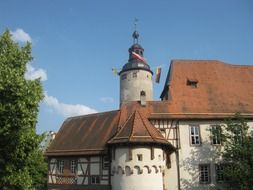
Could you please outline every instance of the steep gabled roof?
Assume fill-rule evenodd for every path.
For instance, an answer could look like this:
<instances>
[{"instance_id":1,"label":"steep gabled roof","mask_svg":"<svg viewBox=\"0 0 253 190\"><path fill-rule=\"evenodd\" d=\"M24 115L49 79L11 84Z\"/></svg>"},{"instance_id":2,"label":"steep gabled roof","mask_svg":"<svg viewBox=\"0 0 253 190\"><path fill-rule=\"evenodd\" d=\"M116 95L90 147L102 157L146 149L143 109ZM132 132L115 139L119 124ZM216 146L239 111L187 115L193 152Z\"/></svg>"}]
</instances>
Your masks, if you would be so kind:
<instances>
[{"instance_id":1,"label":"steep gabled roof","mask_svg":"<svg viewBox=\"0 0 253 190\"><path fill-rule=\"evenodd\" d=\"M121 127L117 134L107 143L112 144L126 144L124 143L130 144L143 143L164 144L170 144L166 140L161 134L148 120L144 113L137 109L133 112L132 113Z\"/></svg>"},{"instance_id":2,"label":"steep gabled roof","mask_svg":"<svg viewBox=\"0 0 253 190\"><path fill-rule=\"evenodd\" d=\"M109 112L99 113L81 116L69 118L64 122L52 143L46 153L47 156L54 155L84 155L99 154L106 153L106 145L107 141L115 135L117 131L120 113L119 111L113 111Z\"/></svg>"},{"instance_id":3,"label":"steep gabled roof","mask_svg":"<svg viewBox=\"0 0 253 190\"><path fill-rule=\"evenodd\" d=\"M253 66L236 65L228 64L219 61L205 60L174 60L171 64L170 70L168 74L164 90L161 96L165 96L166 91L169 95L169 107L167 112L172 113L233 113L237 112L246 113L253 113ZM187 83L196 82L196 89Z\"/></svg>"}]
</instances>

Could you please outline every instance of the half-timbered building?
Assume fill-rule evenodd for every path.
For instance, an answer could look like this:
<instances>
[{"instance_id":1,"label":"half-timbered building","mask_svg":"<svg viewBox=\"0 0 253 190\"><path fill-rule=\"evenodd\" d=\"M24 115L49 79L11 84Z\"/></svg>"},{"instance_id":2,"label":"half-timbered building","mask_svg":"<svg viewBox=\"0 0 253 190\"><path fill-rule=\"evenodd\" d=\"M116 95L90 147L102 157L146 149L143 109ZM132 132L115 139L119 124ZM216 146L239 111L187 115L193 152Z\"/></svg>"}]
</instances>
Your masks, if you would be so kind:
<instances>
[{"instance_id":1,"label":"half-timbered building","mask_svg":"<svg viewBox=\"0 0 253 190\"><path fill-rule=\"evenodd\" d=\"M120 109L112 111L68 118L64 122L46 153L48 160L48 189L79 189L88 190L92 189L125 190L141 189L152 190L172 190L185 189L190 190L201 189L222 189L223 175L222 177L223 164L217 152L222 146L220 136L212 134L212 129L216 129L219 125L224 123L224 119L232 116L238 111L248 121L248 125L253 128L253 66L233 65L211 60L172 60L161 96L161 101L153 101L152 77L153 73L143 56L144 50L138 43L139 34L135 31L133 35L134 43L129 49L129 59L120 72Z\"/></svg>"}]
</instances>

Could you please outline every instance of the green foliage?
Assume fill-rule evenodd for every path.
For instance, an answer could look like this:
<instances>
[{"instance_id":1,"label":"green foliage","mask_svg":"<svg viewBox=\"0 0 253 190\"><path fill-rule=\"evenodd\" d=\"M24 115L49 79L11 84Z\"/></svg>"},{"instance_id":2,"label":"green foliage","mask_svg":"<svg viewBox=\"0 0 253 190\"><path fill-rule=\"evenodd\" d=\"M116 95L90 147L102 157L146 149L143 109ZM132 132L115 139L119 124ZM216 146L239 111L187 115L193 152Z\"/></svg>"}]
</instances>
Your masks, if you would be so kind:
<instances>
[{"instance_id":1,"label":"green foliage","mask_svg":"<svg viewBox=\"0 0 253 190\"><path fill-rule=\"evenodd\" d=\"M41 184L45 184L47 165L40 149L40 143L43 137L36 134L36 127L39 104L43 97L43 92L40 80L26 80L24 77L27 63L32 60L31 51L31 44L29 43L23 46L19 46L19 44L12 41L10 32L7 30L0 37L0 146L0 189L5 190L27 190L41 187Z\"/></svg>"},{"instance_id":2,"label":"green foliage","mask_svg":"<svg viewBox=\"0 0 253 190\"><path fill-rule=\"evenodd\" d=\"M236 114L235 117L230 119L226 121L226 125L223 126L224 129L222 133L222 140L224 143L224 149L221 153L223 160L227 163L227 167L225 167L224 171L224 175L226 180L225 182L231 187L235 189L248 190L252 189L253 179L253 135L252 131L250 131L246 121L239 115L241 114Z\"/></svg>"}]
</instances>

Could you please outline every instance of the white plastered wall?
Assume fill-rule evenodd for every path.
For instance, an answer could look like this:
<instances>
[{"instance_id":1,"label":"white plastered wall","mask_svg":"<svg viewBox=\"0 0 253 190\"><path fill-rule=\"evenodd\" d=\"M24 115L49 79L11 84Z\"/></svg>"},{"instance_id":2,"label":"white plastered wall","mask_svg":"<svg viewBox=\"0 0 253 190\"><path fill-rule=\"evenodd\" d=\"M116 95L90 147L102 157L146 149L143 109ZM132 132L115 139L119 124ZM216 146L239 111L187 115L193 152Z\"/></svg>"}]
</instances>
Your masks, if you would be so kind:
<instances>
[{"instance_id":1,"label":"white plastered wall","mask_svg":"<svg viewBox=\"0 0 253 190\"><path fill-rule=\"evenodd\" d=\"M180 185L181 189L188 190L206 190L213 189L222 188L220 184L216 183L215 168L215 164L223 162L216 152L223 147L220 145L212 145L210 135L211 137L210 125L221 124L221 122L217 121L185 121L179 123L179 127L180 141L181 148L179 150L179 157L180 179ZM168 190L178 190L177 182L178 183L177 175L176 156L174 152L171 156L171 168L165 170L165 176L166 186L168 186ZM207 184L199 184L199 164L210 164L211 183ZM200 127L201 145L191 145L190 138L190 125L197 125ZM250 129L253 129L253 122L249 122Z\"/></svg>"},{"instance_id":2,"label":"white plastered wall","mask_svg":"<svg viewBox=\"0 0 253 190\"><path fill-rule=\"evenodd\" d=\"M132 160L129 160L129 148L117 148L115 151L115 160L112 161L112 190L136 190L140 189L151 190L163 190L163 173L165 166L165 161L163 158L163 150L159 148L154 148L154 158L155 159L151 160L151 151L150 147L136 147L132 149ZM137 154L142 155L142 161L138 161Z\"/></svg>"},{"instance_id":3,"label":"white plastered wall","mask_svg":"<svg viewBox=\"0 0 253 190\"><path fill-rule=\"evenodd\" d=\"M120 75L126 75L126 79L122 79L120 76L120 103L130 101L139 101L140 99L140 93L141 91L145 91L146 95L146 100L148 101L153 100L153 88L152 75L149 71L143 70L132 70L124 72ZM133 73L136 73L137 77L133 77Z\"/></svg>"}]
</instances>

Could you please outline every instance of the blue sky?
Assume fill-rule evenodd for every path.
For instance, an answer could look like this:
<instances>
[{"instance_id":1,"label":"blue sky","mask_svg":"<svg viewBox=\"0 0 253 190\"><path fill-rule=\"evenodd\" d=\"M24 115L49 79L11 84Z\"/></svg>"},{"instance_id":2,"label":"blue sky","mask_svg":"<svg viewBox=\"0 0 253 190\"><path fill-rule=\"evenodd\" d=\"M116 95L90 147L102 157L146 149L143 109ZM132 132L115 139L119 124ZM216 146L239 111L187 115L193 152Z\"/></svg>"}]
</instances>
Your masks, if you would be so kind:
<instances>
[{"instance_id":1,"label":"blue sky","mask_svg":"<svg viewBox=\"0 0 253 190\"><path fill-rule=\"evenodd\" d=\"M41 76L46 97L40 106L39 120L37 128L39 133L51 130L57 131L66 117L78 114L84 114L96 111L100 112L117 109L119 105L119 78L110 72L113 67L120 69L128 60L128 49L132 43L131 36L134 28L133 21L135 17L139 19L138 28L140 35L139 43L145 48L144 54L149 64L154 71L157 66L162 66L162 75L160 84L154 84L154 96L158 101L170 63L171 59L210 59L220 60L228 63L253 65L253 0L159 0L155 1L143 0L129 0L125 1L113 0L104 1L100 0L45 0L41 1L25 0L0 1L0 33L8 28L12 31L14 40L18 41L22 44L25 39L33 42L33 62L29 63L27 77Z\"/></svg>"}]
</instances>

